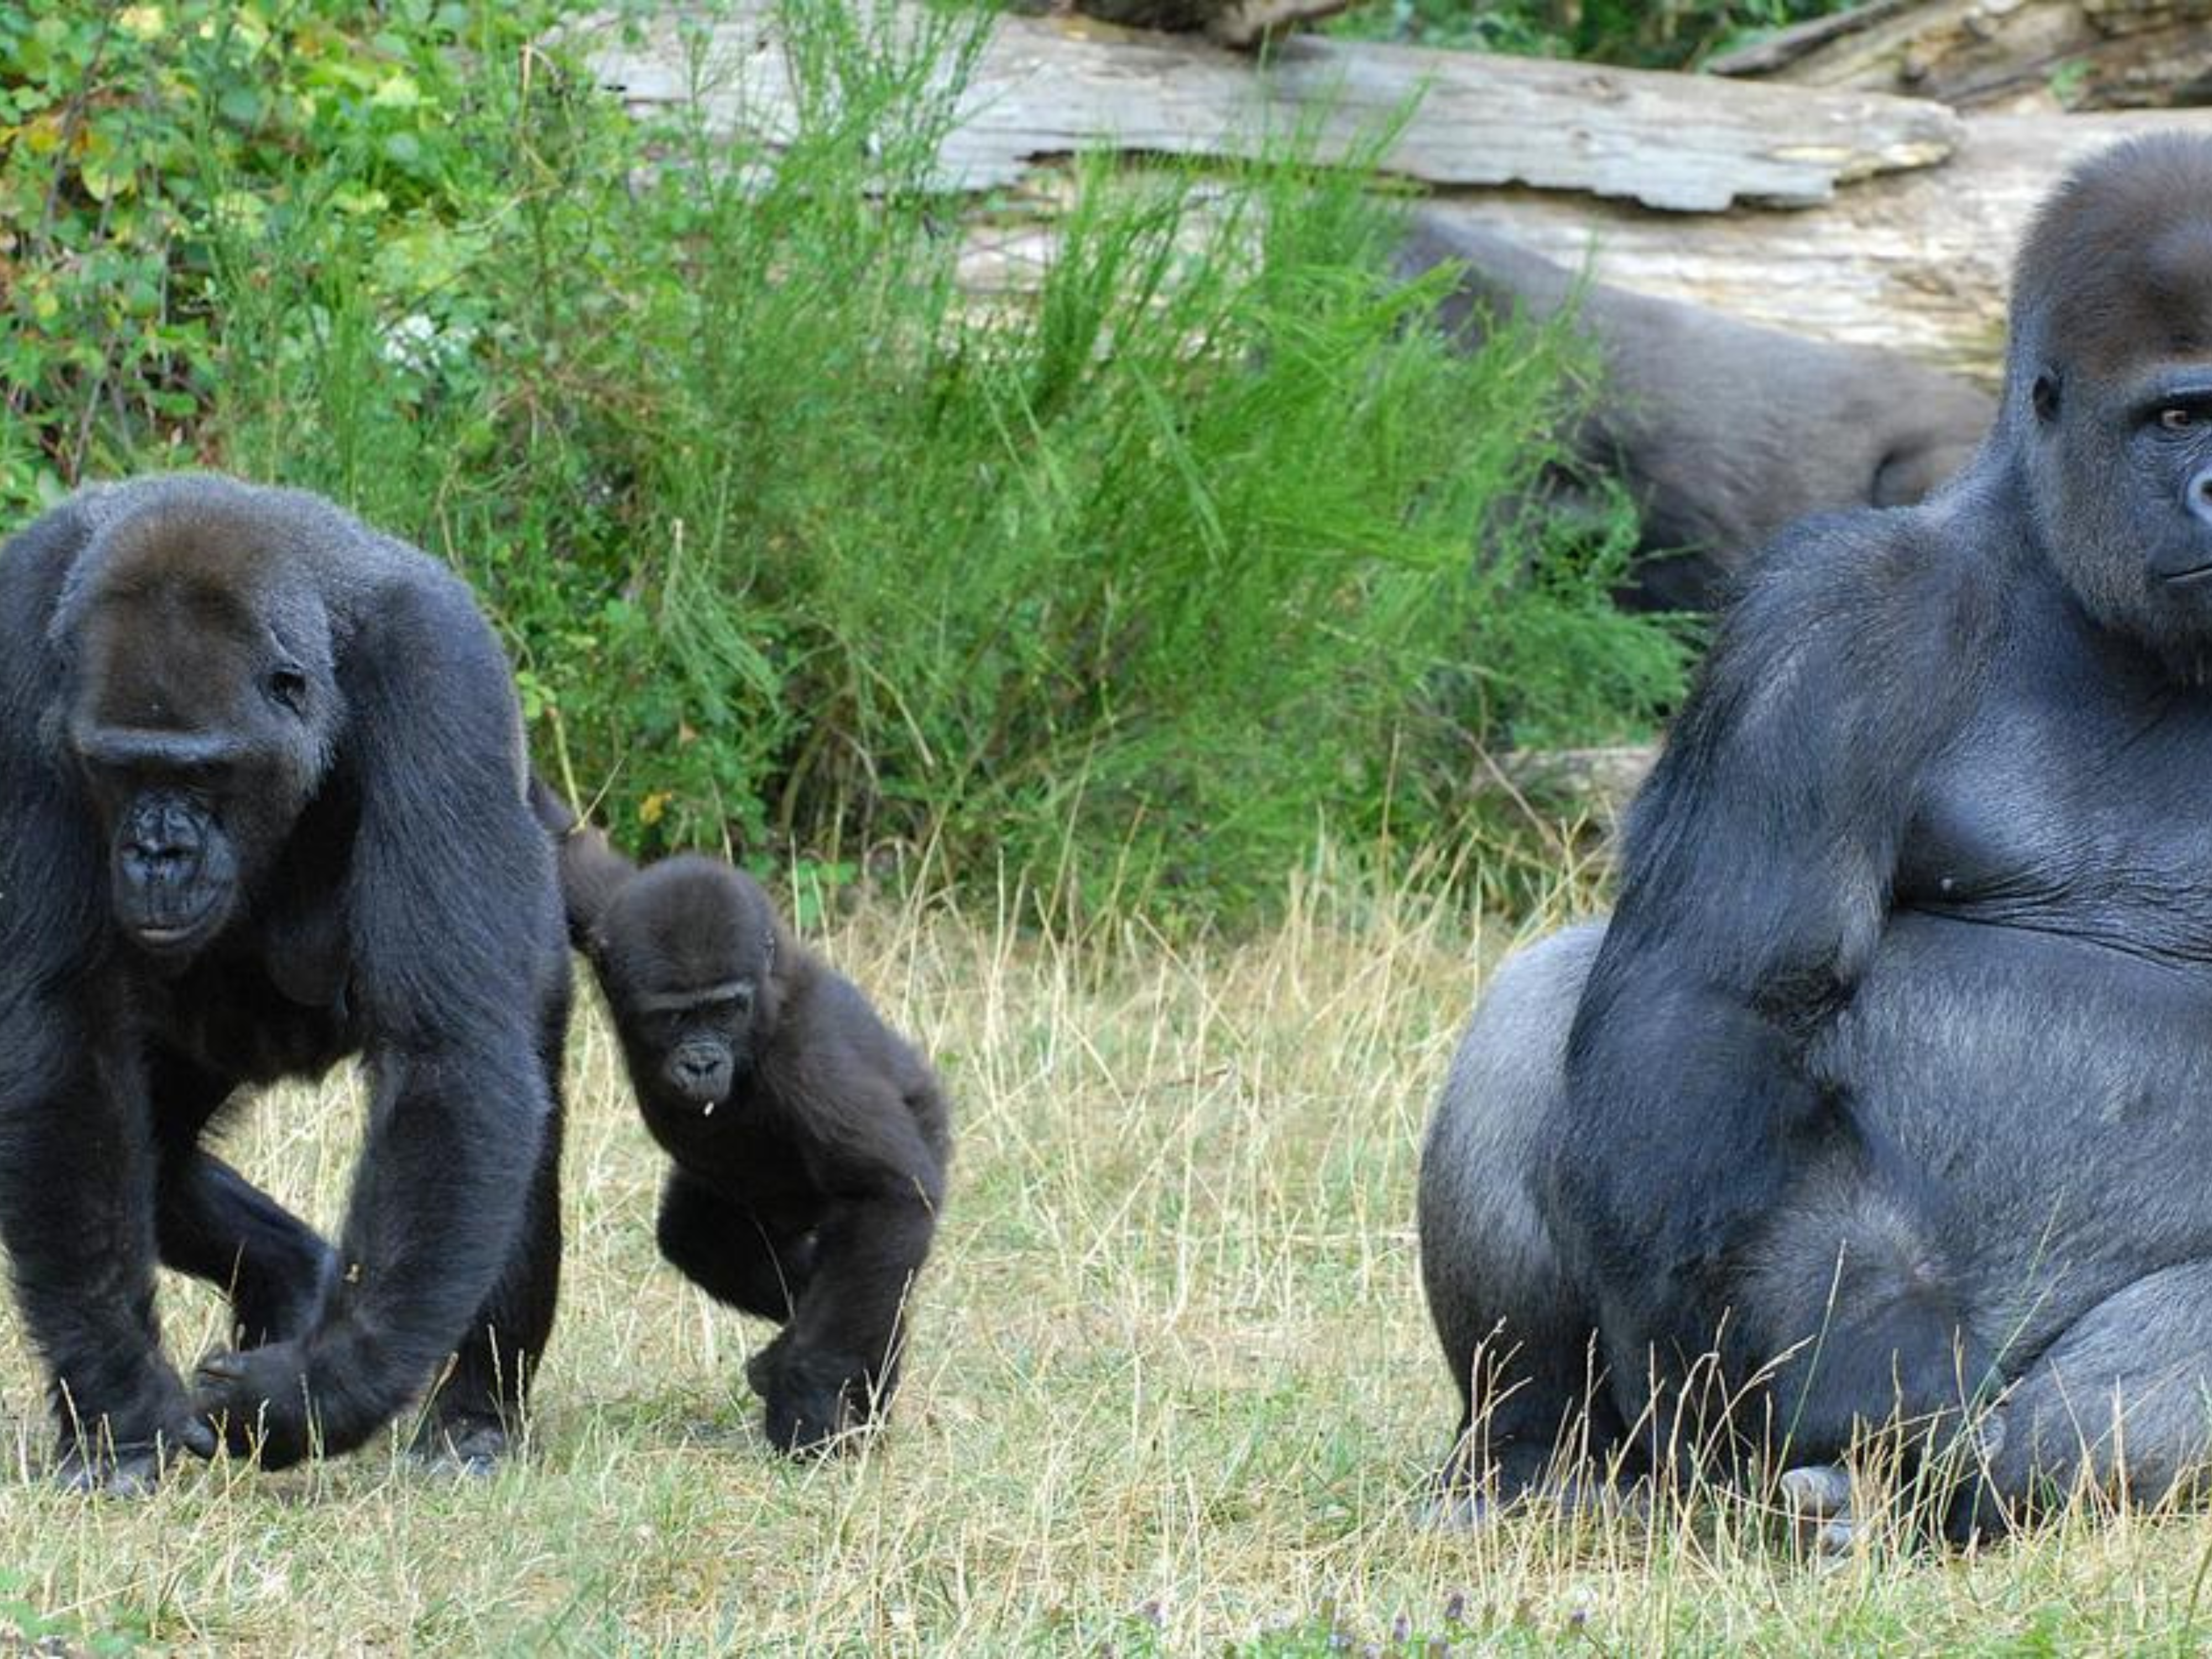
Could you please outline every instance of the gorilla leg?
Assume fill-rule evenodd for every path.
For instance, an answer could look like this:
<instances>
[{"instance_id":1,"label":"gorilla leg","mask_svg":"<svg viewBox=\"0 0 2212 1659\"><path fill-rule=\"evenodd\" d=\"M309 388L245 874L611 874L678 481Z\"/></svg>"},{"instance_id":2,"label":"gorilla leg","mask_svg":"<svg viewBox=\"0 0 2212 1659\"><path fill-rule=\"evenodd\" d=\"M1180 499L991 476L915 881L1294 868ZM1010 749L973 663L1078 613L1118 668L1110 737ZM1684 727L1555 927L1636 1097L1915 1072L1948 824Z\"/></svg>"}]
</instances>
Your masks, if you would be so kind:
<instances>
[{"instance_id":1,"label":"gorilla leg","mask_svg":"<svg viewBox=\"0 0 2212 1659\"><path fill-rule=\"evenodd\" d=\"M26 994L0 997L0 1226L26 1328L46 1361L59 1443L58 1479L76 1488L135 1494L150 1489L179 1448L211 1455L216 1442L159 1348L155 1269L158 1251L153 1220L158 1152L147 1132L143 1076L100 1064L70 1010L33 987Z\"/></svg>"},{"instance_id":2,"label":"gorilla leg","mask_svg":"<svg viewBox=\"0 0 2212 1659\"><path fill-rule=\"evenodd\" d=\"M1486 1494L1505 1501L1533 1490L1576 1491L1585 1470L1626 1449L1626 1427L1601 1381L1596 1310L1571 1281L1535 1200L1533 1184L1557 1127L1565 1045L1583 982L1604 933L1594 923L1554 935L1518 952L1498 969L1460 1044L1425 1138L1419 1169L1419 1223L1422 1272L1428 1307L1464 1403L1454 1448L1439 1477L1449 1514L1463 1520L1479 1513Z\"/></svg>"},{"instance_id":3,"label":"gorilla leg","mask_svg":"<svg viewBox=\"0 0 2212 1659\"><path fill-rule=\"evenodd\" d=\"M335 1255L317 1233L221 1159L204 1152L162 1165L157 1195L156 1224L161 1260L165 1265L226 1289L231 1301L236 1346L246 1349L297 1337L310 1328Z\"/></svg>"},{"instance_id":4,"label":"gorilla leg","mask_svg":"<svg viewBox=\"0 0 2212 1659\"><path fill-rule=\"evenodd\" d=\"M2212 1326L2212 1261L2197 1261L2162 1269L2133 1283L2082 1315L2020 1377L1996 1408L1994 1449L1984 1461L1978 1492L1970 1486L1954 1506L1949 1529L1956 1535L2000 1530L2086 1486L2109 1496L2154 1503L2185 1489L2212 1468L2212 1352L2205 1339Z\"/></svg>"},{"instance_id":5,"label":"gorilla leg","mask_svg":"<svg viewBox=\"0 0 2212 1659\"><path fill-rule=\"evenodd\" d=\"M298 1336L309 1328L334 1256L316 1231L198 1144L206 1125L233 1090L231 1083L173 1056L162 1055L151 1066L150 1089L157 1129L156 1237L162 1264L225 1289L231 1301L236 1346L252 1347Z\"/></svg>"},{"instance_id":6,"label":"gorilla leg","mask_svg":"<svg viewBox=\"0 0 2212 1659\"><path fill-rule=\"evenodd\" d=\"M563 1107L557 1037L542 1052L551 1113L530 1182L520 1231L509 1261L460 1344L451 1370L435 1393L414 1446L417 1455L470 1474L484 1473L506 1453L520 1425L530 1382L548 1341L555 1316L561 1268L560 1164L563 1138ZM567 999L550 1018L566 1027Z\"/></svg>"},{"instance_id":7,"label":"gorilla leg","mask_svg":"<svg viewBox=\"0 0 2212 1659\"><path fill-rule=\"evenodd\" d=\"M739 1310L783 1322L788 1321L812 1277L816 1243L811 1233L786 1234L771 1231L752 1211L727 1199L707 1183L678 1168L672 1170L665 1186L658 1219L657 1241L664 1258L716 1299Z\"/></svg>"}]
</instances>

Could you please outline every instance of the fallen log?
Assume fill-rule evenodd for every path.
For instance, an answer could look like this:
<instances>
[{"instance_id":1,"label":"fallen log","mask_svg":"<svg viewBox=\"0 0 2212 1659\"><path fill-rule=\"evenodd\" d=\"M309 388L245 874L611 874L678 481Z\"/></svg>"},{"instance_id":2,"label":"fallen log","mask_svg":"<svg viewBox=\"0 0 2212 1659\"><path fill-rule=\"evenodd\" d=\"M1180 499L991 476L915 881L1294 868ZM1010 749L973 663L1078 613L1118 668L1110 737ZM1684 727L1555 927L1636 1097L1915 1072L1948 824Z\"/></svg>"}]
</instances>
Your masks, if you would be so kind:
<instances>
[{"instance_id":1,"label":"fallen log","mask_svg":"<svg viewBox=\"0 0 2212 1659\"><path fill-rule=\"evenodd\" d=\"M1018 182L1040 161L1103 147L1135 154L1226 157L1262 155L1292 131L1308 133L1323 160L1370 155L1376 135L1403 123L1378 160L1381 172L1433 187L1523 186L1618 199L1668 211L1717 211L1744 202L1804 206L1831 201L1844 184L1942 161L1960 140L1959 117L1936 104L1869 94L1824 92L1560 62L1293 36L1256 61L1197 39L1129 31L1076 15L1000 19L959 101L957 119L939 150L939 185L981 191ZM697 74L684 19L664 12L632 38L611 27L589 55L594 74L642 113L698 98L711 127L773 138L791 130L797 101L773 3L751 0L708 27Z\"/></svg>"},{"instance_id":2,"label":"fallen log","mask_svg":"<svg viewBox=\"0 0 2212 1659\"><path fill-rule=\"evenodd\" d=\"M2010 259L2033 207L2073 162L2131 133L2180 128L2212 135L2212 111L2064 116L1994 116L1967 118L1961 143L1943 167L1865 180L1816 211L1741 210L1693 218L1636 212L1612 204L1527 191L1457 194L1430 203L1429 211L1498 228L1534 250L1625 288L1710 307L1742 319L1838 342L1887 347L1993 386L1999 377Z\"/></svg>"},{"instance_id":3,"label":"fallen log","mask_svg":"<svg viewBox=\"0 0 2212 1659\"><path fill-rule=\"evenodd\" d=\"M1934 99L1959 108L2017 113L2166 107L2212 103L2212 0L1875 0L1873 3L1798 26L1712 60L1706 67L1721 75L1769 78L1811 86L1881 91Z\"/></svg>"}]
</instances>

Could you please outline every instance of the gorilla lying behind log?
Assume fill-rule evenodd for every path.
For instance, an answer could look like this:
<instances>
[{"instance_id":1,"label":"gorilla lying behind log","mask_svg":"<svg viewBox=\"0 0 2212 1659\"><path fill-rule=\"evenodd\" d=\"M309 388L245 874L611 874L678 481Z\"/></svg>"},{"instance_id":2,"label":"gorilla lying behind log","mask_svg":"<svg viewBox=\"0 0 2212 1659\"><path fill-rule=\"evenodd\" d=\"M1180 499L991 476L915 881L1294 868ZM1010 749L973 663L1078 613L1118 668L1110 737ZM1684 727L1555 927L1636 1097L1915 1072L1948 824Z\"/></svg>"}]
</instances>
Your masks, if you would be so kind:
<instances>
[{"instance_id":1,"label":"gorilla lying behind log","mask_svg":"<svg viewBox=\"0 0 2212 1659\"><path fill-rule=\"evenodd\" d=\"M637 869L539 783L532 796L542 823L561 839L559 866L572 930L605 991L647 1126L673 1161L660 1203L657 1239L665 1258L718 1300L785 1327L747 1366L748 1382L765 1402L765 1433L779 1450L820 1452L886 1408L896 1386L904 1340L904 1304L932 1243L951 1150L947 1102L929 1066L880 1019L859 990L794 943L751 877L716 860L685 854Z\"/></svg>"},{"instance_id":2,"label":"gorilla lying behind log","mask_svg":"<svg viewBox=\"0 0 2212 1659\"><path fill-rule=\"evenodd\" d=\"M1787 1434L1787 1462L1820 1466L1892 1415L1939 1429L1993 1396L1996 1416L1949 1517L1954 1532L1992 1524L2077 1480L2151 1496L2191 1480L2212 1454L2212 142L2161 136L2109 150L2074 173L2043 207L2018 261L2002 420L1965 475L1920 508L1816 520L1783 538L1733 612L1626 828L1613 921L1545 942L1506 965L1465 1036L1422 1159L1420 1228L1428 1301L1467 1407L1445 1482L1457 1494L1576 1489L1565 1437L1636 1473L1665 1458L1667 1435L1711 1436L1692 1370L1708 1352L1743 1399L1729 1431Z\"/></svg>"},{"instance_id":3,"label":"gorilla lying behind log","mask_svg":"<svg viewBox=\"0 0 2212 1659\"><path fill-rule=\"evenodd\" d=\"M1819 511L1915 504L1966 464L1990 426L1996 406L1979 388L1890 352L1807 339L1684 304L1578 278L1495 232L1428 214L1415 216L1395 265L1407 277L1449 262L1464 265L1459 285L1439 308L1439 320L1454 335L1478 343L1492 319L1520 311L1540 319L1573 304L1577 327L1597 344L1605 381L1571 439L1577 470L1620 477L1642 511L1644 551L1631 598L1657 609L1711 609L1732 588L1755 551L1792 521ZM1556 478L1553 488L1572 496L1576 481Z\"/></svg>"},{"instance_id":4,"label":"gorilla lying behind log","mask_svg":"<svg viewBox=\"0 0 2212 1659\"><path fill-rule=\"evenodd\" d=\"M179 475L81 491L0 549L0 1224L27 1327L49 1370L65 1480L95 1488L141 1490L175 1450L255 1449L268 1468L360 1445L458 1358L425 1425L430 1443L471 1462L501 1451L550 1327L557 1282L558 1082L569 986L553 860L526 800L520 725L506 661L463 585L439 564L311 495ZM357 1053L370 1079L369 1126L337 1251L199 1146L204 1130L242 1087L322 1071ZM205 1358L187 1389L161 1352L154 1304L156 1260L230 1290L240 1348Z\"/></svg>"}]
</instances>

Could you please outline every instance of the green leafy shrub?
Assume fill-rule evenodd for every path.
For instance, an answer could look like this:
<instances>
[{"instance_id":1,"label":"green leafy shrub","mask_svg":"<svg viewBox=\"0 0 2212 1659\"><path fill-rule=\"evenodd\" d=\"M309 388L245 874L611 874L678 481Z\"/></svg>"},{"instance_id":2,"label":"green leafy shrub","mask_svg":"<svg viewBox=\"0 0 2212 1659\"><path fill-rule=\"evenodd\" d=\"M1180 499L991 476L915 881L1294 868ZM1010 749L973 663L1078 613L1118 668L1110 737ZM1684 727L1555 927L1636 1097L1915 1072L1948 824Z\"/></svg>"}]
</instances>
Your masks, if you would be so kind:
<instances>
[{"instance_id":1,"label":"green leafy shrub","mask_svg":"<svg viewBox=\"0 0 2212 1659\"><path fill-rule=\"evenodd\" d=\"M1369 0L1332 26L1334 32L1358 38L1382 39L1529 55L1568 58L1655 68L1682 68L1761 33L1848 9L1856 0Z\"/></svg>"},{"instance_id":2,"label":"green leafy shrub","mask_svg":"<svg viewBox=\"0 0 2212 1659\"><path fill-rule=\"evenodd\" d=\"M1382 274L1395 222L1347 171L1316 169L1288 134L1269 162L1216 174L1079 167L1057 253L1034 301L980 310L957 284L959 205L932 194L927 168L984 27L973 14L934 13L915 31L858 2L788 7L803 119L777 146L743 149L684 124L640 132L568 65L541 13L399 4L363 24L351 8L173 6L100 38L59 7L15 37L76 55L36 83L94 125L131 108L129 190L95 188L82 150L10 143L8 222L76 320L33 337L25 429L0 483L22 503L84 474L185 457L325 490L448 557L472 579L508 635L539 759L641 851L727 844L757 864L800 862L816 892L895 854L1072 915L1233 915L1268 895L1320 832L1418 848L1475 833L1481 811L1470 746L1602 735L1647 721L1679 687L1681 641L1607 603L1626 543L1557 548L1503 511L1550 455L1565 400L1564 340L1513 329L1469 360L1414 325L1440 278L1403 289ZM131 244L160 301L146 313L97 310L105 287L73 251L123 198L158 207ZM43 167L55 222L23 217ZM33 85L16 58L0 90Z\"/></svg>"}]
</instances>

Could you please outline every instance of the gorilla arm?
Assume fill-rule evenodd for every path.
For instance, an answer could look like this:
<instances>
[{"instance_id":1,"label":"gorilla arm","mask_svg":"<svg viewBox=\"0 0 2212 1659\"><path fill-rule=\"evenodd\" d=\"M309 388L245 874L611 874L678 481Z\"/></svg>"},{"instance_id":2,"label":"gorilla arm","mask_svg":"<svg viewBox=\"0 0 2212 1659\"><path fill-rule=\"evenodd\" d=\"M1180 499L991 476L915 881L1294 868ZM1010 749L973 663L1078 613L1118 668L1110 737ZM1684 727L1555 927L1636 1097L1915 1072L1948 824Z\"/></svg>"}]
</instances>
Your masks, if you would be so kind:
<instances>
[{"instance_id":1,"label":"gorilla arm","mask_svg":"<svg viewBox=\"0 0 2212 1659\"><path fill-rule=\"evenodd\" d=\"M1674 1376L1719 1343L1726 1378L1739 1386L1771 1358L1773 1333L1744 1328L1732 1261L1827 1133L1821 1088L1808 1070L1808 1045L1848 999L1886 927L1894 872L1922 773L1971 708L1992 625L1982 584L1949 570L1923 515L1858 514L1806 522L1772 550L1769 569L1726 620L1711 657L1628 822L1619 903L1569 1038L1565 1127L1542 1189L1564 1244L1596 1292L1614 1363L1643 1370L1647 1344ZM1948 1335L1929 1359L1957 1391ZM1817 1398L1801 1401L1825 1425Z\"/></svg>"},{"instance_id":2,"label":"gorilla arm","mask_svg":"<svg viewBox=\"0 0 2212 1659\"><path fill-rule=\"evenodd\" d=\"M155 1252L150 1204L118 1201L118 1191L151 1190L155 1167L143 1111L143 1078L99 1062L95 1033L104 1011L90 1005L84 968L104 926L104 873L99 850L37 726L59 667L43 632L62 574L87 533L78 514L55 513L0 549L0 1224L28 1332L50 1362L70 1480L126 1489L152 1483L164 1449L212 1450L212 1437L190 1413L182 1384L160 1352L153 1311Z\"/></svg>"},{"instance_id":3,"label":"gorilla arm","mask_svg":"<svg viewBox=\"0 0 2212 1659\"><path fill-rule=\"evenodd\" d=\"M559 878L571 945L597 963L605 942L599 937L601 923L616 893L639 872L636 865L614 848L603 831L580 821L568 805L543 779L532 775L529 787L530 805L538 823L556 843Z\"/></svg>"},{"instance_id":4,"label":"gorilla arm","mask_svg":"<svg viewBox=\"0 0 2212 1659\"><path fill-rule=\"evenodd\" d=\"M805 1053L790 1056L779 1087L793 1102L802 1102L799 1156L825 1200L814 1229L817 1244L809 1280L759 1382L769 1440L781 1449L807 1450L880 1407L896 1386L903 1342L905 1304L929 1251L944 1194L945 1161L901 1093L902 1071L890 1058L896 1050L856 989L827 969L813 983L814 1004L802 1021L811 1035Z\"/></svg>"},{"instance_id":5,"label":"gorilla arm","mask_svg":"<svg viewBox=\"0 0 2212 1659\"><path fill-rule=\"evenodd\" d=\"M412 580L380 596L339 669L351 716L346 741L362 793L361 823L346 893L355 986L372 1095L369 1125L338 1245L338 1277L314 1327L298 1340L210 1358L197 1377L201 1408L223 1420L233 1445L257 1447L269 1467L357 1445L419 1390L465 1337L514 1250L552 1112L538 1051L538 1021L546 1001L542 932L555 927L550 845L527 808L511 684L495 643L459 586Z\"/></svg>"}]
</instances>

